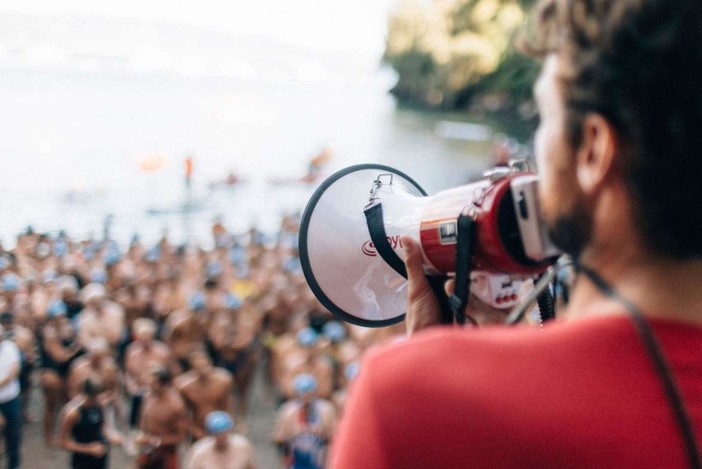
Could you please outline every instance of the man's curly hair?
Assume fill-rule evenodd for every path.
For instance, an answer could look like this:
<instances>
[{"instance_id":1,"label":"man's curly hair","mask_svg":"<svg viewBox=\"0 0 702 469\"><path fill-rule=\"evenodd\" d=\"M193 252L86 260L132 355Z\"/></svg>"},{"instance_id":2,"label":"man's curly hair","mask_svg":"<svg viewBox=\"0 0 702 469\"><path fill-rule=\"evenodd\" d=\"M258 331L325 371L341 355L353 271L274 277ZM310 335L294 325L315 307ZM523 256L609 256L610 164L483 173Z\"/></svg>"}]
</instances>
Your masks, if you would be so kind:
<instances>
[{"instance_id":1,"label":"man's curly hair","mask_svg":"<svg viewBox=\"0 0 702 469\"><path fill-rule=\"evenodd\" d=\"M636 206L636 220L650 249L663 256L681 260L702 258L702 77L702 0L542 0L537 7L532 26L525 34L522 48L531 55L541 57L554 53L560 57L564 66L560 78L567 111L567 133L573 147L581 143L583 118L589 113L599 113L613 125L626 150L617 156Z\"/></svg>"}]
</instances>

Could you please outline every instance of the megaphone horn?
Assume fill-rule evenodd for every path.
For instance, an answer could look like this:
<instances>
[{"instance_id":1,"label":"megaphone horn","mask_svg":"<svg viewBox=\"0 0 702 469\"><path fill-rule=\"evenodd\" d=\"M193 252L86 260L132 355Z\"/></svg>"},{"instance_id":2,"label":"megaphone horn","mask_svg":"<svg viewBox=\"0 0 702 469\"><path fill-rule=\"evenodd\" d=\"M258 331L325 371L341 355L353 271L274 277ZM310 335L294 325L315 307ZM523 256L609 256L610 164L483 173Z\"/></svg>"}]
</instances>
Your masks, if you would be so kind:
<instances>
[{"instance_id":1,"label":"megaphone horn","mask_svg":"<svg viewBox=\"0 0 702 469\"><path fill-rule=\"evenodd\" d=\"M360 164L343 169L327 178L313 194L303 214L300 227L299 251L303 271L310 288L323 305L339 318L354 324L370 327L387 326L403 320L406 301L406 280L380 257L370 237L363 209L369 203L369 192L380 175L392 175L392 184L380 184L375 197L383 197L384 205L383 218L387 233L387 240L395 249L400 250L400 236L405 233L414 235L418 233L422 205L426 198L426 192L410 177L392 167L376 164Z\"/></svg>"}]
</instances>

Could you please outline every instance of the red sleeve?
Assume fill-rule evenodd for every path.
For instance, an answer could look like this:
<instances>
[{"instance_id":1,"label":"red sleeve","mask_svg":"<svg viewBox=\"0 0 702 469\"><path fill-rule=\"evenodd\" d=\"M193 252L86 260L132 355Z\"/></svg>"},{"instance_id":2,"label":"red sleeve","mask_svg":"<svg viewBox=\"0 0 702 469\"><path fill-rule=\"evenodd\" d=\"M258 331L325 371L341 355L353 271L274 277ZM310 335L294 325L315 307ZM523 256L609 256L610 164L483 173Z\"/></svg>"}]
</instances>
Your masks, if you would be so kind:
<instances>
[{"instance_id":1,"label":"red sleeve","mask_svg":"<svg viewBox=\"0 0 702 469\"><path fill-rule=\"evenodd\" d=\"M384 441L381 420L381 410L377 404L382 401L382 389L377 384L377 363L372 363L374 354L370 353L363 361L359 374L352 384L349 390L349 395L342 419L336 433L329 459L329 467L333 469L383 468L389 467L386 450L383 445Z\"/></svg>"}]
</instances>

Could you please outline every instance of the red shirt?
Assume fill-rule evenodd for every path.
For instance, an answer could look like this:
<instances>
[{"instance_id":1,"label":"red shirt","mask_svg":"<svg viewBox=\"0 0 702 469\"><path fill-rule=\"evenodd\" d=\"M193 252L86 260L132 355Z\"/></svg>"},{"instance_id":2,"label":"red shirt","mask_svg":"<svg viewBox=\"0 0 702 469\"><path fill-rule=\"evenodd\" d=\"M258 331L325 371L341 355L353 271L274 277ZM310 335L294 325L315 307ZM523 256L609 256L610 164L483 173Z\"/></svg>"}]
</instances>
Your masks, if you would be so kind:
<instances>
[{"instance_id":1,"label":"red shirt","mask_svg":"<svg viewBox=\"0 0 702 469\"><path fill-rule=\"evenodd\" d=\"M330 460L332 468L444 468L461 467L646 468L687 467L684 442L660 381L629 316L601 317L549 324L544 329L495 327L481 329L435 328L368 354L352 387ZM700 444L702 417L702 327L652 319L652 325L683 396Z\"/></svg>"}]
</instances>

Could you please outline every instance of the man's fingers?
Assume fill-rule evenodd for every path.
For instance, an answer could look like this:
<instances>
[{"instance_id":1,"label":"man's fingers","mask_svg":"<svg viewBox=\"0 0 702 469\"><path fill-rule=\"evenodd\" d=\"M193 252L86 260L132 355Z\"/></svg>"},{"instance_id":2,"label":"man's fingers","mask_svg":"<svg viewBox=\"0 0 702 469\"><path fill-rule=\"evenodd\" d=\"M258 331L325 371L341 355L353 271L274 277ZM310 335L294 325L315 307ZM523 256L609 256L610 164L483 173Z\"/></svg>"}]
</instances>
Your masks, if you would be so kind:
<instances>
[{"instance_id":1,"label":"man's fingers","mask_svg":"<svg viewBox=\"0 0 702 469\"><path fill-rule=\"evenodd\" d=\"M455 287L455 279L450 279L445 282L444 287L444 288L446 295L450 297L454 293Z\"/></svg>"},{"instance_id":2,"label":"man's fingers","mask_svg":"<svg viewBox=\"0 0 702 469\"><path fill-rule=\"evenodd\" d=\"M414 239L409 236L401 236L401 242L404 248L405 258L405 262L409 281L424 278L423 261L420 247Z\"/></svg>"},{"instance_id":3,"label":"man's fingers","mask_svg":"<svg viewBox=\"0 0 702 469\"><path fill-rule=\"evenodd\" d=\"M408 277L408 288L406 320L406 328L408 336L418 331L439 323L439 306L436 298L425 275L423 265L423 257L420 245L413 239L404 235L401 240L405 253L405 261Z\"/></svg>"}]
</instances>

